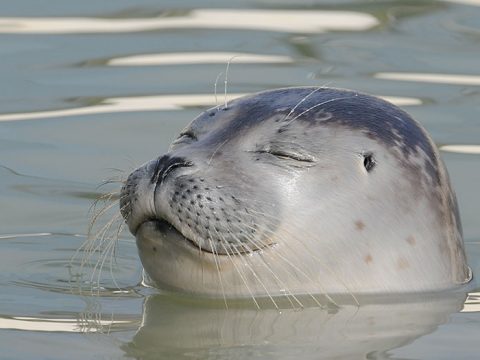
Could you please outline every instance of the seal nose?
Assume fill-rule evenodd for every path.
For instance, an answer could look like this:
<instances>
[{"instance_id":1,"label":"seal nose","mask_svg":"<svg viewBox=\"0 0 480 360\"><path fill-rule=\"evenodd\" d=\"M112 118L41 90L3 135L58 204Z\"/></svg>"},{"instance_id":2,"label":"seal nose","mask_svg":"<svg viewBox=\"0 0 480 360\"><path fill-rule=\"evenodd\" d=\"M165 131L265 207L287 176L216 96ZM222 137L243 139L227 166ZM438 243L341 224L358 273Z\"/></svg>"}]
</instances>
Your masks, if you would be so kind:
<instances>
[{"instance_id":1,"label":"seal nose","mask_svg":"<svg viewBox=\"0 0 480 360\"><path fill-rule=\"evenodd\" d=\"M174 156L164 155L157 159L153 169L151 179L151 183L157 185L161 185L167 176L176 169L184 167L189 167L193 166L193 163L189 161L182 157L178 157Z\"/></svg>"},{"instance_id":2,"label":"seal nose","mask_svg":"<svg viewBox=\"0 0 480 360\"><path fill-rule=\"evenodd\" d=\"M180 168L190 167L194 164L182 157L172 156L167 154L156 159L135 170L129 175L122 188L120 199L120 211L132 232L133 233L141 220L146 217L155 217L154 201L154 197L147 194L155 194L157 189L172 172Z\"/></svg>"}]
</instances>

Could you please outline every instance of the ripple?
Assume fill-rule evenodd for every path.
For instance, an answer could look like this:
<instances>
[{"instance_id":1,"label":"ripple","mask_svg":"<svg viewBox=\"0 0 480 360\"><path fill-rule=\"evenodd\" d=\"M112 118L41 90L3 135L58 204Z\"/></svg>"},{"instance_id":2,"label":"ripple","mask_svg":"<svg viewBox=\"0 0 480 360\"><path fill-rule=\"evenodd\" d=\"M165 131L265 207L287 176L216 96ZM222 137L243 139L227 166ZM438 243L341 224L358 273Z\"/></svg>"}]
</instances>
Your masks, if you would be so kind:
<instances>
[{"instance_id":1,"label":"ripple","mask_svg":"<svg viewBox=\"0 0 480 360\"><path fill-rule=\"evenodd\" d=\"M459 153L466 154L480 154L480 145L444 145L440 147L440 150L447 152Z\"/></svg>"},{"instance_id":2,"label":"ripple","mask_svg":"<svg viewBox=\"0 0 480 360\"><path fill-rule=\"evenodd\" d=\"M165 29L224 29L272 31L302 33L320 33L330 31L360 31L369 29L379 24L379 20L370 14L347 11L325 11L315 10L303 11L295 10L205 9L196 9L179 16L147 18L132 18L128 19L110 18L64 17L55 18L51 17L6 17L0 18L0 33L53 34L110 33L149 31Z\"/></svg>"},{"instance_id":3,"label":"ripple","mask_svg":"<svg viewBox=\"0 0 480 360\"><path fill-rule=\"evenodd\" d=\"M58 110L23 113L0 114L0 122L5 121L13 121L63 117L109 113L126 112L149 111L180 110L191 107L200 107L215 106L215 97L211 94L188 94L184 95L165 95L134 97L128 97L108 98L104 100L98 105L78 108ZM382 98L399 106L408 106L421 105L422 101L416 98L387 96L379 96ZM227 96L227 102L242 96L249 95L246 93L232 93ZM218 95L218 101L224 101L224 95Z\"/></svg>"},{"instance_id":4,"label":"ripple","mask_svg":"<svg viewBox=\"0 0 480 360\"><path fill-rule=\"evenodd\" d=\"M421 73L406 73L386 72L384 73L376 73L373 77L380 79L403 81L408 81L430 83L450 84L461 85L480 85L480 76L476 75L462 75L430 73L431 74Z\"/></svg>"},{"instance_id":5,"label":"ripple","mask_svg":"<svg viewBox=\"0 0 480 360\"><path fill-rule=\"evenodd\" d=\"M475 38L480 34L480 27L476 17L476 16L459 19L453 19L445 23L444 25L448 30L453 31L459 33L463 35L472 36ZM480 6L480 1L479 4Z\"/></svg>"},{"instance_id":6,"label":"ripple","mask_svg":"<svg viewBox=\"0 0 480 360\"><path fill-rule=\"evenodd\" d=\"M114 66L141 66L164 65L199 64L226 64L231 59L235 58L235 63L242 63L246 64L251 63L293 63L293 59L288 56L251 54L247 53L225 52L182 52L180 53L148 54L131 56L111 59L107 63L107 65Z\"/></svg>"}]
</instances>

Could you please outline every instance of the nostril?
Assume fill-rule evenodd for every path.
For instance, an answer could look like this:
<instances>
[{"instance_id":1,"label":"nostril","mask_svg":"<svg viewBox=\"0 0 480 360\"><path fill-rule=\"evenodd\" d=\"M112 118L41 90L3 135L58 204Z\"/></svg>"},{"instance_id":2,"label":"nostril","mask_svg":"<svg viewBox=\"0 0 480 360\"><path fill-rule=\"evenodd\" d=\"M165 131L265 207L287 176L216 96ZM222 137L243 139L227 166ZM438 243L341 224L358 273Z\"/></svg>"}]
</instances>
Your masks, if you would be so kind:
<instances>
[{"instance_id":1,"label":"nostril","mask_svg":"<svg viewBox=\"0 0 480 360\"><path fill-rule=\"evenodd\" d=\"M170 157L169 155L165 155L156 160L155 167L152 173L151 182L153 184L161 184L164 180L170 173L176 169L183 167L189 167L193 166L193 163L181 157Z\"/></svg>"}]
</instances>

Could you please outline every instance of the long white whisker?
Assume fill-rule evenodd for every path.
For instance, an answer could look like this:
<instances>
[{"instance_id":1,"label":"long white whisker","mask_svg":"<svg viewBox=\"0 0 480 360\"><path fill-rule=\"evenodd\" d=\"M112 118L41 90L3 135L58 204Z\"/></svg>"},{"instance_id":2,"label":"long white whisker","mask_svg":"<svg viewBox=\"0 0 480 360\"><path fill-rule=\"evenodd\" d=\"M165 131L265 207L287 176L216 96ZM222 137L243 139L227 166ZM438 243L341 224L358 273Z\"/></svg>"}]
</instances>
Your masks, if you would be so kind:
<instances>
[{"instance_id":1,"label":"long white whisker","mask_svg":"<svg viewBox=\"0 0 480 360\"><path fill-rule=\"evenodd\" d=\"M240 56L241 55L236 55L234 56L233 56L228 60L225 73L224 88L224 108L227 109L228 107L227 95L228 79L230 65L233 60L234 59Z\"/></svg>"},{"instance_id":2,"label":"long white whisker","mask_svg":"<svg viewBox=\"0 0 480 360\"><path fill-rule=\"evenodd\" d=\"M219 145L218 145L210 157L207 163L208 166L210 166L212 160L218 151L227 143L228 139L227 139L224 141Z\"/></svg>"},{"instance_id":3,"label":"long white whisker","mask_svg":"<svg viewBox=\"0 0 480 360\"><path fill-rule=\"evenodd\" d=\"M333 270L323 261L316 256L314 251L308 247L307 242L299 242L307 251L307 253L323 267L340 283L343 285L358 307L360 304L357 298L354 294L341 278L337 276ZM256 213L260 216L273 218L275 220L279 220L268 214L259 212L251 209L248 210L251 212ZM286 229L284 229L289 235L294 236L295 232L293 231L291 232ZM276 234L267 228L265 230L275 235Z\"/></svg>"},{"instance_id":4,"label":"long white whisker","mask_svg":"<svg viewBox=\"0 0 480 360\"><path fill-rule=\"evenodd\" d=\"M217 108L218 108L217 87L218 82L219 78L223 75L223 72L220 72L217 76L214 84L214 88L215 104Z\"/></svg>"},{"instance_id":5,"label":"long white whisker","mask_svg":"<svg viewBox=\"0 0 480 360\"><path fill-rule=\"evenodd\" d=\"M268 289L260 278L256 272L248 262L248 259L233 246L229 245L230 249L236 252L237 256L244 257L245 261L244 263L250 270L252 274L262 287L265 291L267 295L270 299L278 311L279 308L277 304L271 295ZM226 242L225 238L217 233L220 236L224 242ZM253 252L252 250L251 253Z\"/></svg>"},{"instance_id":6,"label":"long white whisker","mask_svg":"<svg viewBox=\"0 0 480 360\"><path fill-rule=\"evenodd\" d=\"M290 265L293 269L299 273L311 282L313 282L313 281L306 273L293 263L286 257L281 254L280 249L276 248L276 256L280 257L283 261ZM319 287L323 295L330 301L335 305L338 306L338 305L330 296L327 292L326 293L320 284L319 283ZM308 294L321 308L321 304L318 301L313 294L309 293ZM276 234L267 228L264 230L274 235ZM262 244L256 244L256 246L260 248L263 247ZM245 223L242 225L249 227L249 225ZM251 229L256 230L252 226Z\"/></svg>"},{"instance_id":7,"label":"long white whisker","mask_svg":"<svg viewBox=\"0 0 480 360\"><path fill-rule=\"evenodd\" d=\"M90 222L90 223L88 231L88 235L89 233L90 235L97 220L112 208L117 205L119 205L115 202L111 204L106 206L102 209L93 215L92 219Z\"/></svg>"},{"instance_id":8,"label":"long white whisker","mask_svg":"<svg viewBox=\"0 0 480 360\"><path fill-rule=\"evenodd\" d=\"M323 87L318 87L313 90L299 101L290 111L285 117L283 120L283 121L287 120L290 116L290 115L294 113L294 112L297 108L299 106L305 101L312 95L324 87L322 86Z\"/></svg>"},{"instance_id":9,"label":"long white whisker","mask_svg":"<svg viewBox=\"0 0 480 360\"><path fill-rule=\"evenodd\" d=\"M257 308L260 310L260 307L253 293L248 285L248 282L247 282L239 268L237 266L235 262L231 257L230 252L229 254L228 250L223 242L221 242L221 244L230 260L234 266L238 274L241 278L247 290L250 294L253 301Z\"/></svg>"},{"instance_id":10,"label":"long white whisker","mask_svg":"<svg viewBox=\"0 0 480 360\"><path fill-rule=\"evenodd\" d=\"M213 242L210 236L208 238L214 259L221 288L224 302L226 308L228 311L228 305L225 291L222 278L221 271L218 261L218 254L216 251L214 245L213 247Z\"/></svg>"},{"instance_id":11,"label":"long white whisker","mask_svg":"<svg viewBox=\"0 0 480 360\"><path fill-rule=\"evenodd\" d=\"M91 280L93 282L94 275L98 272L97 279L97 286L99 292L100 284L100 278L103 267L106 260L110 255L110 253L114 248L116 244L116 238L109 238L107 235L114 223L119 220L121 214L117 214L108 224L106 231L102 233L99 246L100 246L105 242L107 242L107 246L104 249L103 256L101 257L101 261L97 262L97 263L94 267Z\"/></svg>"},{"instance_id":12,"label":"long white whisker","mask_svg":"<svg viewBox=\"0 0 480 360\"><path fill-rule=\"evenodd\" d=\"M294 121L306 113L316 108L331 102L337 101L345 99L349 99L351 97L338 97L340 98L336 98L330 99L325 101L310 107L294 117L294 118L289 121L288 123L290 123Z\"/></svg>"},{"instance_id":13,"label":"long white whisker","mask_svg":"<svg viewBox=\"0 0 480 360\"><path fill-rule=\"evenodd\" d=\"M286 285L275 273L270 266L265 260L264 256L267 256L273 258L272 254L268 253L262 253L262 260L265 264L268 270L285 290L287 294L285 295L293 307L294 307L293 303L289 297L291 296L299 306L303 308L303 304L301 302L289 289ZM260 244L250 235L248 235L248 239L253 245L257 249L262 249L264 246L264 244ZM252 230L256 230L255 228L250 226L250 225L243 223ZM241 229L237 223L233 225L239 229ZM274 234L273 232L265 228L264 230L268 231L272 234ZM239 218L234 216L234 218L240 219ZM281 268L284 268L283 264ZM286 269L283 270L287 272Z\"/></svg>"}]
</instances>

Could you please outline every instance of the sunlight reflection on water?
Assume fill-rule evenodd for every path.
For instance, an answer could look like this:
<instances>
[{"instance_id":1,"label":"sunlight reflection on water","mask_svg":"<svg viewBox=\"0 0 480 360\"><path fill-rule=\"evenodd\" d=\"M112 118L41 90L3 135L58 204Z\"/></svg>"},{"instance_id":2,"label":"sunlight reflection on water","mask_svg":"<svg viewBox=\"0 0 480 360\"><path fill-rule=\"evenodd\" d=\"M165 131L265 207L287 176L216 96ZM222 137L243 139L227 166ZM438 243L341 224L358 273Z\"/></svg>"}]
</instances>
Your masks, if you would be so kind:
<instances>
[{"instance_id":1,"label":"sunlight reflection on water","mask_svg":"<svg viewBox=\"0 0 480 360\"><path fill-rule=\"evenodd\" d=\"M476 75L464 75L446 74L412 73L378 73L374 75L375 78L402 81L424 82L429 83L449 84L464 85L480 85L480 76Z\"/></svg>"},{"instance_id":2,"label":"sunlight reflection on water","mask_svg":"<svg viewBox=\"0 0 480 360\"><path fill-rule=\"evenodd\" d=\"M71 18L0 18L0 33L24 33L37 34L46 33L55 34L88 33L106 33L148 31L163 29L186 29L190 28L203 29L232 29L278 31L310 33L319 33L327 31L337 31L341 30L358 31L365 30L378 25L378 20L370 14L360 13L349 11L320 11L316 10L308 11L294 10L290 11L274 10L252 10L204 9L198 9L186 12L184 16L132 19Z\"/></svg>"},{"instance_id":3,"label":"sunlight reflection on water","mask_svg":"<svg viewBox=\"0 0 480 360\"><path fill-rule=\"evenodd\" d=\"M440 147L440 150L447 152L459 153L468 154L480 154L480 145L455 145L451 144L453 145L444 145Z\"/></svg>"},{"instance_id":4,"label":"sunlight reflection on water","mask_svg":"<svg viewBox=\"0 0 480 360\"><path fill-rule=\"evenodd\" d=\"M236 63L252 63L256 64L267 63L281 63L293 63L294 59L288 56L251 54L235 52L184 52L181 53L145 54L111 59L106 63L111 66L141 66L164 65L200 64L224 64L230 59L234 59Z\"/></svg>"}]
</instances>

